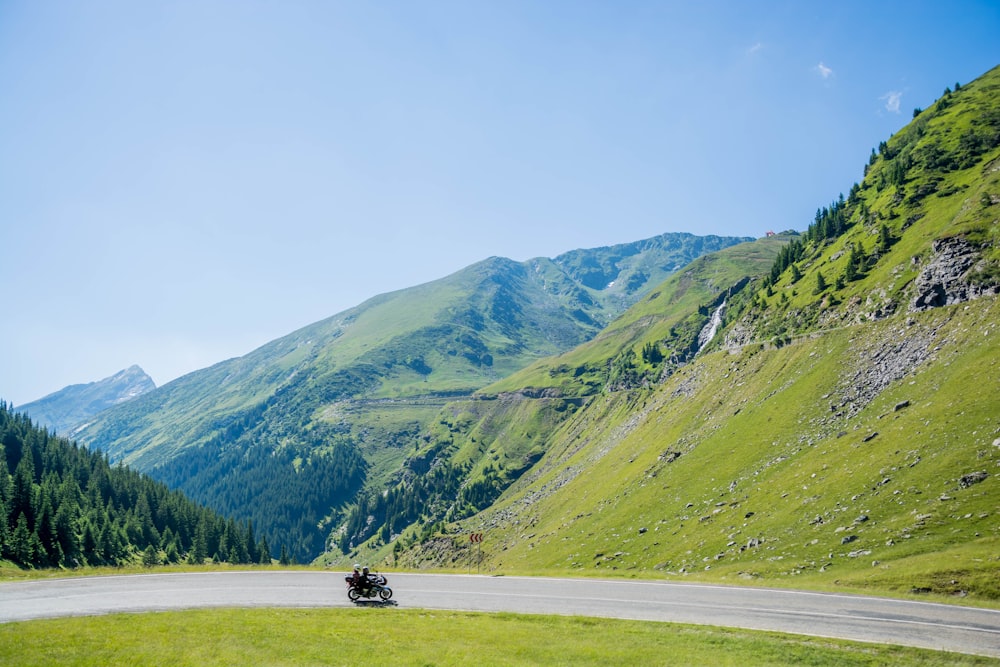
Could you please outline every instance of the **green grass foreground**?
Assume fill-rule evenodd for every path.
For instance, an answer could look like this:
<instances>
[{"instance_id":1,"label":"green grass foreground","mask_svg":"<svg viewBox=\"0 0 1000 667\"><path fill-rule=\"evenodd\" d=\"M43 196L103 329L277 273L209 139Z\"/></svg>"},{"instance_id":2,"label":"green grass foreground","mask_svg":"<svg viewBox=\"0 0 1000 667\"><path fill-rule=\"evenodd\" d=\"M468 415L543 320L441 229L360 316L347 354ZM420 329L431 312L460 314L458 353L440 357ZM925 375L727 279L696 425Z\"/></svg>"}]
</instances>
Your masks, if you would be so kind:
<instances>
[{"instance_id":1,"label":"green grass foreground","mask_svg":"<svg viewBox=\"0 0 1000 667\"><path fill-rule=\"evenodd\" d=\"M44 620L0 625L0 665L170 665L174 666L255 665L284 666L317 665L742 665L997 665L1000 661L989 658L925 650L759 632L660 623L572 617L371 608L348 609L221 609Z\"/></svg>"}]
</instances>

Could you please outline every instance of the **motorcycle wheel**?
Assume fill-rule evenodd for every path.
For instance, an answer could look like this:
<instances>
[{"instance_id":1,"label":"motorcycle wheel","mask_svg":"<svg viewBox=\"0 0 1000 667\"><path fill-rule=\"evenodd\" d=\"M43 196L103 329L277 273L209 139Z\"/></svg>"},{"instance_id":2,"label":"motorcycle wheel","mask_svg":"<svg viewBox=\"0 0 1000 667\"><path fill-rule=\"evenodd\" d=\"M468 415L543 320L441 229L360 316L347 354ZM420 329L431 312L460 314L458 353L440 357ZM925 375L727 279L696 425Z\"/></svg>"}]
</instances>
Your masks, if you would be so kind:
<instances>
[{"instance_id":1,"label":"motorcycle wheel","mask_svg":"<svg viewBox=\"0 0 1000 667\"><path fill-rule=\"evenodd\" d=\"M354 587L348 588L348 595L349 599L353 602L357 602L361 595L359 590Z\"/></svg>"},{"instance_id":2,"label":"motorcycle wheel","mask_svg":"<svg viewBox=\"0 0 1000 667\"><path fill-rule=\"evenodd\" d=\"M384 587L379 591L379 595L382 600L385 601L389 600L392 596L392 591L389 587Z\"/></svg>"}]
</instances>

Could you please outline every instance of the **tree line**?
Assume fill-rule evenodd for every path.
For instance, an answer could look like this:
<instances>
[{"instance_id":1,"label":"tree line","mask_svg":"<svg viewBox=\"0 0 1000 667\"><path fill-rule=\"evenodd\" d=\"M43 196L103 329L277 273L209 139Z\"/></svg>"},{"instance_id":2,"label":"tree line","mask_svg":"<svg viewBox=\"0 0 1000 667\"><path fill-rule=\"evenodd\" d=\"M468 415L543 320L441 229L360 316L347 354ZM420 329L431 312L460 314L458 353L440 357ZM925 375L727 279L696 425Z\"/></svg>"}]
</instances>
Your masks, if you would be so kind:
<instances>
[{"instance_id":1,"label":"tree line","mask_svg":"<svg viewBox=\"0 0 1000 667\"><path fill-rule=\"evenodd\" d=\"M187 494L191 498L225 515L252 523L274 545L280 545L286 557L299 562L311 560L324 550L327 524L364 484L367 464L350 434L340 427L327 424L308 425L298 405L288 408L272 400L213 424L216 434L201 446L187 449L163 465L149 472L152 477Z\"/></svg>"},{"instance_id":2,"label":"tree line","mask_svg":"<svg viewBox=\"0 0 1000 667\"><path fill-rule=\"evenodd\" d=\"M199 505L180 492L171 490L164 484L121 465L112 465L105 455L87 449L36 426L27 416L16 412L6 402L0 401L0 557L23 567L73 567L87 565L121 565L140 562L149 565L168 562L200 563L210 558L221 562L238 563L271 562L271 551L266 539L256 539L252 522L236 522Z\"/></svg>"},{"instance_id":3,"label":"tree line","mask_svg":"<svg viewBox=\"0 0 1000 667\"><path fill-rule=\"evenodd\" d=\"M848 283L861 278L899 238L882 219L898 217L895 206L903 202L914 208L932 193L943 196L957 191L958 186L953 184L948 189L940 191L945 174L974 166L984 155L1000 145L1000 109L989 95L965 96L967 89L956 82L954 92L947 87L942 97L928 110L915 110L913 122L897 134L894 140L880 142L877 150L873 149L865 167L866 185L854 184L846 201L842 193L830 206L820 208L805 233L782 248L763 284L769 296L785 271L790 271L791 282L796 283L802 275L798 262L813 256L827 242L842 236L855 224L863 223L877 233L877 240L867 253L859 243L851 244L846 250L848 259L841 274L833 276L835 289L841 289ZM930 121L955 103L960 96L968 107L965 120L952 124L957 140L951 139L952 131L927 135ZM897 189L891 205L880 212L872 211L860 193L870 186L878 193L891 186ZM821 293L829 286L828 277L818 273L814 293ZM902 230L917 218L912 218L895 226Z\"/></svg>"},{"instance_id":4,"label":"tree line","mask_svg":"<svg viewBox=\"0 0 1000 667\"><path fill-rule=\"evenodd\" d=\"M383 492L372 491L358 495L357 504L348 514L343 530L335 541L342 552L347 553L372 536L379 534L383 543L387 543L411 524L421 520L440 519L451 504L461 488L469 467L442 462L428 472L411 479Z\"/></svg>"}]
</instances>

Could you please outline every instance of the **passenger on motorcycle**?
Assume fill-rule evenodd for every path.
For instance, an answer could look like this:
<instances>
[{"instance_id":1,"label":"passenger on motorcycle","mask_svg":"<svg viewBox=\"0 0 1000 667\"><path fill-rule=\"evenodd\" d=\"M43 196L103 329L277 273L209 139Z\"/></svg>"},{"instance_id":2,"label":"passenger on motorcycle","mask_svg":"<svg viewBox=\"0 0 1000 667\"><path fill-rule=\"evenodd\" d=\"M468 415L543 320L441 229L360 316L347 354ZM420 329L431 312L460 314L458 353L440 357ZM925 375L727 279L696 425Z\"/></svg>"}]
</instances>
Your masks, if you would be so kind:
<instances>
[{"instance_id":1,"label":"passenger on motorcycle","mask_svg":"<svg viewBox=\"0 0 1000 667\"><path fill-rule=\"evenodd\" d=\"M388 602L392 596L393 592L384 576L371 572L368 567L362 568L357 564L352 573L344 577L348 586L348 598L353 602L358 603L360 598L378 598L384 603Z\"/></svg>"},{"instance_id":2,"label":"passenger on motorcycle","mask_svg":"<svg viewBox=\"0 0 1000 667\"><path fill-rule=\"evenodd\" d=\"M360 564L355 564L353 570L351 577L351 584L359 588L361 587L364 580L361 570Z\"/></svg>"}]
</instances>

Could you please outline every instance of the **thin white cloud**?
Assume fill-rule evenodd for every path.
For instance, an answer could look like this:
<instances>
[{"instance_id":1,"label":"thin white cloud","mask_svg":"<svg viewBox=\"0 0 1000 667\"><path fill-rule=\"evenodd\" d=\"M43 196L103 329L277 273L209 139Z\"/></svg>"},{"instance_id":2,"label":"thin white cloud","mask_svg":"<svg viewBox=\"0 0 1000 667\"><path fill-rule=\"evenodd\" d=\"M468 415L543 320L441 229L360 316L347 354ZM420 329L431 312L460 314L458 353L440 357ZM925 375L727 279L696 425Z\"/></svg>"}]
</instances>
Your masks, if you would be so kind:
<instances>
[{"instance_id":1,"label":"thin white cloud","mask_svg":"<svg viewBox=\"0 0 1000 667\"><path fill-rule=\"evenodd\" d=\"M816 69L822 78L827 79L831 77L834 73L832 69L824 64L825 63L821 62L816 66Z\"/></svg>"},{"instance_id":2,"label":"thin white cloud","mask_svg":"<svg viewBox=\"0 0 1000 667\"><path fill-rule=\"evenodd\" d=\"M751 56L762 50L764 46L761 42L757 42L750 47L747 51L747 56Z\"/></svg>"},{"instance_id":3,"label":"thin white cloud","mask_svg":"<svg viewBox=\"0 0 1000 667\"><path fill-rule=\"evenodd\" d=\"M885 109L892 113L900 114L900 108L901 98L903 93L899 91L889 91L878 99L885 101Z\"/></svg>"}]
</instances>

